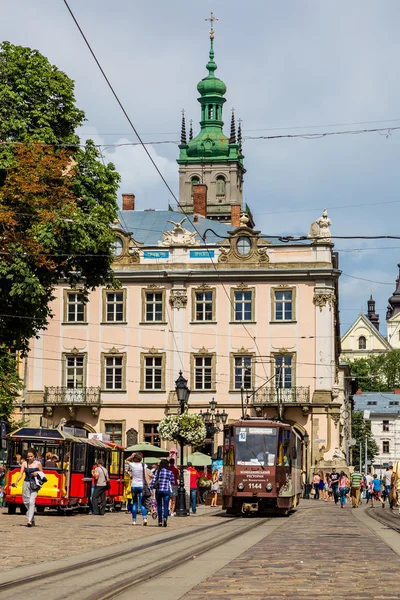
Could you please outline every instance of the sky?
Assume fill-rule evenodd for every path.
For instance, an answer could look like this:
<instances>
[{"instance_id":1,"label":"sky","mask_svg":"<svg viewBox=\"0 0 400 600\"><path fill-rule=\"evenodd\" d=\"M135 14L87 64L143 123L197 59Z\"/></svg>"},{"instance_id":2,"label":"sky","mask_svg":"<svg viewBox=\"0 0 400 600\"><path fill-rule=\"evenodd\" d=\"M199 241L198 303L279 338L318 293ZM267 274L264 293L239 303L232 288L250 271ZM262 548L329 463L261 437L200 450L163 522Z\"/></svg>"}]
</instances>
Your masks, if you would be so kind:
<instances>
[{"instance_id":1,"label":"sky","mask_svg":"<svg viewBox=\"0 0 400 600\"><path fill-rule=\"evenodd\" d=\"M218 66L217 74L226 83L225 132L229 132L230 109L234 106L236 117L242 119L244 137L317 133L376 128L400 127L400 80L398 76L400 4L397 0L336 0L332 3L319 0L153 0L146 3L135 0L69 0L69 4L132 120L145 141L179 141L181 110L185 108L188 121L192 117L196 135L200 113L196 85L207 73L209 26L205 19L212 10L219 19L215 26L215 59ZM373 133L337 135L308 139L245 140L244 149L246 170L244 196L255 217L256 227L269 235L305 235L326 206L332 222L332 236L400 235L399 159L400 129ZM140 146L115 145L138 142L94 62L62 0L2 0L0 39L37 49L75 81L76 104L86 112L87 121L79 132L82 139L93 138L97 144L111 145L104 149L106 159L113 162L122 177L121 192L135 192L137 209L164 209L174 201ZM384 333L387 301L394 290L400 256L400 240L335 240L335 247L339 252L341 329L344 334L373 293ZM174 142L147 146L174 193L178 194L177 146Z\"/></svg>"}]
</instances>

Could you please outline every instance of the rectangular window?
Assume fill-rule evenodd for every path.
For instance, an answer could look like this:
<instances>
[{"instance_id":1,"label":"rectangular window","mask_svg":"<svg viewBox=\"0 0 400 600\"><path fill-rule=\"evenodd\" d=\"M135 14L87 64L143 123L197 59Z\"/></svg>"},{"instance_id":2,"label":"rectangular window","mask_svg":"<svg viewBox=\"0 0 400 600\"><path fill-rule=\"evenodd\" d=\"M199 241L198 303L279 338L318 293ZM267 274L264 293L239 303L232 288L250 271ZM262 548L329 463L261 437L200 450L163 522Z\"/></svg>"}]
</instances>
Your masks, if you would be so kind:
<instances>
[{"instance_id":1,"label":"rectangular window","mask_svg":"<svg viewBox=\"0 0 400 600\"><path fill-rule=\"evenodd\" d=\"M389 431L389 420L383 420L382 427L382 431L387 432Z\"/></svg>"},{"instance_id":2,"label":"rectangular window","mask_svg":"<svg viewBox=\"0 0 400 600\"><path fill-rule=\"evenodd\" d=\"M275 388L293 388L293 357L290 355L275 356Z\"/></svg>"},{"instance_id":3,"label":"rectangular window","mask_svg":"<svg viewBox=\"0 0 400 600\"><path fill-rule=\"evenodd\" d=\"M145 423L143 426L143 441L151 443L152 445L160 447L161 446L160 439L158 432L158 423Z\"/></svg>"},{"instance_id":4,"label":"rectangular window","mask_svg":"<svg viewBox=\"0 0 400 600\"><path fill-rule=\"evenodd\" d=\"M105 390L123 390L123 369L124 368L122 356L105 356Z\"/></svg>"},{"instance_id":5,"label":"rectangular window","mask_svg":"<svg viewBox=\"0 0 400 600\"><path fill-rule=\"evenodd\" d=\"M122 445L122 423L106 423L105 426L105 433L109 435L110 435L110 441L115 444Z\"/></svg>"},{"instance_id":6,"label":"rectangular window","mask_svg":"<svg viewBox=\"0 0 400 600\"><path fill-rule=\"evenodd\" d=\"M199 391L206 390L211 390L213 386L212 376L213 366L213 356L194 356L194 386L195 390Z\"/></svg>"},{"instance_id":7,"label":"rectangular window","mask_svg":"<svg viewBox=\"0 0 400 600\"><path fill-rule=\"evenodd\" d=\"M67 293L67 309L66 322L85 322L85 305L83 301L83 295L79 293Z\"/></svg>"},{"instance_id":8,"label":"rectangular window","mask_svg":"<svg viewBox=\"0 0 400 600\"><path fill-rule=\"evenodd\" d=\"M106 322L120 322L124 321L124 296L123 292L106 292Z\"/></svg>"},{"instance_id":9,"label":"rectangular window","mask_svg":"<svg viewBox=\"0 0 400 600\"><path fill-rule=\"evenodd\" d=\"M234 390L247 389L251 389L252 385L252 356L234 356Z\"/></svg>"},{"instance_id":10,"label":"rectangular window","mask_svg":"<svg viewBox=\"0 0 400 600\"><path fill-rule=\"evenodd\" d=\"M84 388L85 364L85 355L66 355L66 387L69 389Z\"/></svg>"},{"instance_id":11,"label":"rectangular window","mask_svg":"<svg viewBox=\"0 0 400 600\"><path fill-rule=\"evenodd\" d=\"M293 295L292 291L285 290L287 291L275 291L274 296L274 300L275 310L274 319L277 321L291 321L293 318Z\"/></svg>"},{"instance_id":12,"label":"rectangular window","mask_svg":"<svg viewBox=\"0 0 400 600\"><path fill-rule=\"evenodd\" d=\"M159 322L163 321L163 292L145 292L145 320L148 322Z\"/></svg>"},{"instance_id":13,"label":"rectangular window","mask_svg":"<svg viewBox=\"0 0 400 600\"><path fill-rule=\"evenodd\" d=\"M382 444L382 453L386 454L390 453L390 445L389 441L383 441Z\"/></svg>"},{"instance_id":14,"label":"rectangular window","mask_svg":"<svg viewBox=\"0 0 400 600\"><path fill-rule=\"evenodd\" d=\"M205 292L195 292L195 321L201 321L201 322L213 320L213 291L207 291Z\"/></svg>"},{"instance_id":15,"label":"rectangular window","mask_svg":"<svg viewBox=\"0 0 400 600\"><path fill-rule=\"evenodd\" d=\"M234 291L234 321L252 321L252 308L253 294L251 290L246 291Z\"/></svg>"},{"instance_id":16,"label":"rectangular window","mask_svg":"<svg viewBox=\"0 0 400 600\"><path fill-rule=\"evenodd\" d=\"M145 373L144 382L145 383L144 388L146 390L162 390L163 378L163 356L146 356L144 360L144 369Z\"/></svg>"}]
</instances>

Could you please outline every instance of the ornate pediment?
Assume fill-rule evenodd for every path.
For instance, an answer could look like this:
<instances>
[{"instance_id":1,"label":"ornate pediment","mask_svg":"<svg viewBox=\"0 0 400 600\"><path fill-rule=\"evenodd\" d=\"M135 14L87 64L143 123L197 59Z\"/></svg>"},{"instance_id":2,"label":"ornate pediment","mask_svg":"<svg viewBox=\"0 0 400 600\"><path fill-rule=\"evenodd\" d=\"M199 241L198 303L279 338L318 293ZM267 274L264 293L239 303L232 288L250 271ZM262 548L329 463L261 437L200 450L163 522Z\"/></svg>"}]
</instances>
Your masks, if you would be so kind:
<instances>
[{"instance_id":1,"label":"ornate pediment","mask_svg":"<svg viewBox=\"0 0 400 600\"><path fill-rule=\"evenodd\" d=\"M196 240L197 232L192 232L184 228L182 224L188 217L184 217L180 222L176 222L169 220L166 222L175 225L170 231L162 233L163 239L162 241L159 241L159 246L199 246L201 241Z\"/></svg>"},{"instance_id":2,"label":"ornate pediment","mask_svg":"<svg viewBox=\"0 0 400 600\"><path fill-rule=\"evenodd\" d=\"M260 231L254 231L246 225L246 218L242 216L241 221L241 225L233 231L229 232L230 238L227 242L225 239L223 246L220 249L218 260L221 263L229 263L246 265L249 264L261 264L268 267L270 259L268 254L267 243L259 237Z\"/></svg>"}]
</instances>

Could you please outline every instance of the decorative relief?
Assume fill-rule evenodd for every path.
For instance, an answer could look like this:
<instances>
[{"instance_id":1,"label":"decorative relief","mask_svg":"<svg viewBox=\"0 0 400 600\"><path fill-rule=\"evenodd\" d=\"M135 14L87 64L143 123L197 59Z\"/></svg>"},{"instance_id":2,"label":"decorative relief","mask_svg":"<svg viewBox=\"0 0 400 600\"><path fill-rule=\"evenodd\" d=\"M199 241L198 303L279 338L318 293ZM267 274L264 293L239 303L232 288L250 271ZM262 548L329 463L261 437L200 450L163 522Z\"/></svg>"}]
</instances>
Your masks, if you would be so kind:
<instances>
[{"instance_id":1,"label":"decorative relief","mask_svg":"<svg viewBox=\"0 0 400 600\"><path fill-rule=\"evenodd\" d=\"M338 413L332 413L331 415L332 419L334 422L336 428L337 428L340 418L340 414Z\"/></svg>"},{"instance_id":2,"label":"decorative relief","mask_svg":"<svg viewBox=\"0 0 400 600\"><path fill-rule=\"evenodd\" d=\"M261 248L259 251L259 261L262 263L269 263L270 261L270 259L267 253L267 249L265 248Z\"/></svg>"},{"instance_id":3,"label":"decorative relief","mask_svg":"<svg viewBox=\"0 0 400 600\"><path fill-rule=\"evenodd\" d=\"M210 354L209 350L207 349L204 346L195 354L206 355Z\"/></svg>"},{"instance_id":4,"label":"decorative relief","mask_svg":"<svg viewBox=\"0 0 400 600\"><path fill-rule=\"evenodd\" d=\"M248 284L246 284L242 282L240 283L236 286L237 291L238 290L241 290L242 291L248 288Z\"/></svg>"},{"instance_id":5,"label":"decorative relief","mask_svg":"<svg viewBox=\"0 0 400 600\"><path fill-rule=\"evenodd\" d=\"M129 250L130 259L130 263L137 264L141 263L140 262L140 254L138 250L131 248Z\"/></svg>"},{"instance_id":6,"label":"decorative relief","mask_svg":"<svg viewBox=\"0 0 400 600\"><path fill-rule=\"evenodd\" d=\"M169 298L169 302L172 307L173 308L177 308L178 310L181 308L185 308L187 304L188 299L187 297L187 293L186 289L184 290L171 290Z\"/></svg>"},{"instance_id":7,"label":"decorative relief","mask_svg":"<svg viewBox=\"0 0 400 600\"><path fill-rule=\"evenodd\" d=\"M336 302L336 298L333 290L326 289L328 290L319 290L314 292L313 301L316 307L317 305L322 313L323 308L328 304L330 312L331 311Z\"/></svg>"},{"instance_id":8,"label":"decorative relief","mask_svg":"<svg viewBox=\"0 0 400 600\"><path fill-rule=\"evenodd\" d=\"M49 417L53 416L53 407L51 406L46 406L46 415Z\"/></svg>"},{"instance_id":9,"label":"decorative relief","mask_svg":"<svg viewBox=\"0 0 400 600\"><path fill-rule=\"evenodd\" d=\"M332 223L328 216L326 207L323 212L321 217L311 224L310 228L310 232L307 237L313 239L316 244L321 244L332 243L332 239L330 230L330 226Z\"/></svg>"},{"instance_id":10,"label":"decorative relief","mask_svg":"<svg viewBox=\"0 0 400 600\"><path fill-rule=\"evenodd\" d=\"M174 225L173 229L167 232L162 233L164 239L161 241L159 241L159 246L172 246L176 245L183 246L200 246L200 241L196 240L197 232L192 232L182 227L183 222L188 218L184 217L180 222L176 222L169 220L166 221Z\"/></svg>"},{"instance_id":11,"label":"decorative relief","mask_svg":"<svg viewBox=\"0 0 400 600\"><path fill-rule=\"evenodd\" d=\"M218 262L220 262L224 263L228 262L229 255L229 251L228 250L224 248L220 248L220 253L218 258Z\"/></svg>"},{"instance_id":12,"label":"decorative relief","mask_svg":"<svg viewBox=\"0 0 400 600\"><path fill-rule=\"evenodd\" d=\"M157 350L154 346L148 350L148 354L159 354L158 348Z\"/></svg>"},{"instance_id":13,"label":"decorative relief","mask_svg":"<svg viewBox=\"0 0 400 600\"><path fill-rule=\"evenodd\" d=\"M337 387L333 387L332 390L332 395L333 399L334 399L338 398L340 391L341 390Z\"/></svg>"}]
</instances>

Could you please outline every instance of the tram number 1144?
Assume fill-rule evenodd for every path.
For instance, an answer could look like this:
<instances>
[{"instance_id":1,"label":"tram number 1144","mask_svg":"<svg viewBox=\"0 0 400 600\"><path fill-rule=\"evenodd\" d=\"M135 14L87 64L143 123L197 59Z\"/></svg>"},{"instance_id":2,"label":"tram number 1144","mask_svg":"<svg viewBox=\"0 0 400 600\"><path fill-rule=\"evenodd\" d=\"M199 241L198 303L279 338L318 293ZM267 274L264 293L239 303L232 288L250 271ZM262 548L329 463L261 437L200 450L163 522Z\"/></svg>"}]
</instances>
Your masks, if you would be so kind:
<instances>
[{"instance_id":1,"label":"tram number 1144","mask_svg":"<svg viewBox=\"0 0 400 600\"><path fill-rule=\"evenodd\" d=\"M262 488L262 484L260 483L249 483L249 488L252 489L260 489Z\"/></svg>"}]
</instances>

